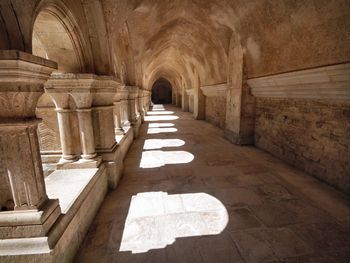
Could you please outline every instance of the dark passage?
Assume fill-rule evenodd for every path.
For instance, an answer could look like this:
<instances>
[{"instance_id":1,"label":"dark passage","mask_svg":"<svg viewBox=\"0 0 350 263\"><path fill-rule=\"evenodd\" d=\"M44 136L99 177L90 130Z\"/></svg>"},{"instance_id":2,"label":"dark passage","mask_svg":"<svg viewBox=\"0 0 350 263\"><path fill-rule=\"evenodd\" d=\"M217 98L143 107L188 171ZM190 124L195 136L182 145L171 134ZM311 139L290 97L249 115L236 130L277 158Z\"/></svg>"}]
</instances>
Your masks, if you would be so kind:
<instances>
[{"instance_id":1,"label":"dark passage","mask_svg":"<svg viewBox=\"0 0 350 263\"><path fill-rule=\"evenodd\" d=\"M152 94L151 98L153 103L158 104L171 104L172 102L172 87L169 81L163 78L159 78L154 84L152 88Z\"/></svg>"}]
</instances>

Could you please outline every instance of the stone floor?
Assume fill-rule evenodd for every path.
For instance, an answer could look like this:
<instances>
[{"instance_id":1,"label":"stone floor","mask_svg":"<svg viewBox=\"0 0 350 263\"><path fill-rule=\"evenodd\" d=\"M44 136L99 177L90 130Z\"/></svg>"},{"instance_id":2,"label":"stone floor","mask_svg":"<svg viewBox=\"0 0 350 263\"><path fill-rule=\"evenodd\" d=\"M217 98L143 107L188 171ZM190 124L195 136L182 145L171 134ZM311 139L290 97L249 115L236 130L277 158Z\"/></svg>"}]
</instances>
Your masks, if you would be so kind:
<instances>
[{"instance_id":1,"label":"stone floor","mask_svg":"<svg viewBox=\"0 0 350 263\"><path fill-rule=\"evenodd\" d=\"M235 146L224 139L221 130L204 121L193 120L190 113L184 113L180 109L170 106L157 106L147 117L145 123L141 127L140 136L131 147L125 161L125 172L116 191L109 193L95 219L76 258L76 262L190 262L346 262L350 262L350 214L349 197L318 181L312 177L289 166L268 154L256 148Z\"/></svg>"}]
</instances>

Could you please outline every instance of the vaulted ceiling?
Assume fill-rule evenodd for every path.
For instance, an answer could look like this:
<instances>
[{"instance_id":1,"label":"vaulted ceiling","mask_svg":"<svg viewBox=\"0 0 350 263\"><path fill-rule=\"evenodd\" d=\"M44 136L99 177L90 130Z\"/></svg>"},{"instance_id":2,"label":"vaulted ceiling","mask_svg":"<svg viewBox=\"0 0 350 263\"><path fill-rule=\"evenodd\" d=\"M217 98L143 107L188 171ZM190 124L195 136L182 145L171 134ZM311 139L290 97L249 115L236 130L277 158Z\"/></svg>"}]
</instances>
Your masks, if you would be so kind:
<instances>
[{"instance_id":1,"label":"vaulted ceiling","mask_svg":"<svg viewBox=\"0 0 350 263\"><path fill-rule=\"evenodd\" d=\"M102 0L8 0L0 2L0 10L3 20L0 24L0 49L19 49L32 53L32 43L39 42L38 36L32 40L34 23L41 10L58 11L63 15L61 22L69 21L70 25L67 29L73 42L76 34L75 47L80 48L79 62L84 72L92 72L98 74L114 74L127 84L137 85L150 89L155 81L162 76L167 79L175 86L190 87L198 77L201 86L227 82L234 65L228 67L235 46L240 46L244 53L244 60L247 77L255 77L350 61L350 15L349 17L350 4L349 0L282 0L278 1L262 0ZM41 37L45 37L45 32L41 32ZM61 54L61 60L66 61Z\"/></svg>"}]
</instances>

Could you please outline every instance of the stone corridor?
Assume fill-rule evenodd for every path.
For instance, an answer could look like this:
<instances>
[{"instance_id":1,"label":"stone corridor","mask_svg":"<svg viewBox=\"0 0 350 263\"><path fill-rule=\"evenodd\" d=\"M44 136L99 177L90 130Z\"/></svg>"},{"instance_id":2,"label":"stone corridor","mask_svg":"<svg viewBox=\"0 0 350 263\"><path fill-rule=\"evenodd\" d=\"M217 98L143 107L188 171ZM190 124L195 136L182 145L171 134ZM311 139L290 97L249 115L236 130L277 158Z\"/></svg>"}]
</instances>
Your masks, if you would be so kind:
<instances>
[{"instance_id":1,"label":"stone corridor","mask_svg":"<svg viewBox=\"0 0 350 263\"><path fill-rule=\"evenodd\" d=\"M350 1L278 0L0 0L0 263L141 262L159 263L292 262L350 262Z\"/></svg>"},{"instance_id":2,"label":"stone corridor","mask_svg":"<svg viewBox=\"0 0 350 263\"><path fill-rule=\"evenodd\" d=\"M141 125L139 137L135 140L126 157L124 174L117 189L108 194L94 220L76 257L76 262L209 262L348 262L350 250L350 213L348 197L301 171L293 168L263 151L251 146L236 146L224 139L222 130L204 121L194 120L191 113L182 111L174 106L155 105L145 118L145 122ZM131 203L139 209L131 208Z\"/></svg>"}]
</instances>

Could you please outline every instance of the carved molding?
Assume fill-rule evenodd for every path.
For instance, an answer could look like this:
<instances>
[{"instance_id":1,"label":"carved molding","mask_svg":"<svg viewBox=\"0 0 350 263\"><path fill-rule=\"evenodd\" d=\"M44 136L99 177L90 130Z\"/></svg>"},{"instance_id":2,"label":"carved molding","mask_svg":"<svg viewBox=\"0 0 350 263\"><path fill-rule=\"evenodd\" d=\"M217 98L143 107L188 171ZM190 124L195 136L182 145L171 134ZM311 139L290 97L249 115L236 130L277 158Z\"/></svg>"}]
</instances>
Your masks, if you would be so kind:
<instances>
[{"instance_id":1,"label":"carved molding","mask_svg":"<svg viewBox=\"0 0 350 263\"><path fill-rule=\"evenodd\" d=\"M289 98L301 98L324 99L350 99L350 63L344 63L346 64L341 64L311 69L303 70L264 77L249 79L247 82L251 89L252 94L256 97L266 97Z\"/></svg>"},{"instance_id":2,"label":"carved molding","mask_svg":"<svg viewBox=\"0 0 350 263\"><path fill-rule=\"evenodd\" d=\"M128 91L129 99L134 99L138 97L139 87L137 86L125 86L126 90Z\"/></svg>"},{"instance_id":3,"label":"carved molding","mask_svg":"<svg viewBox=\"0 0 350 263\"><path fill-rule=\"evenodd\" d=\"M50 94L55 101L55 97L61 93L70 94L74 99L76 103L78 108L87 108L92 106L98 106L113 105L114 97L120 87L120 84L116 78L109 76L99 76L92 74L84 74L62 73L54 73L45 85L45 91Z\"/></svg>"},{"instance_id":4,"label":"carved molding","mask_svg":"<svg viewBox=\"0 0 350 263\"><path fill-rule=\"evenodd\" d=\"M0 118L9 118L14 117L16 118L31 117L35 116L35 107L40 97L44 91L43 84L49 77L52 71L57 67L57 63L37 57L23 52L12 50L8 50L6 51L0 51L0 89Z\"/></svg>"},{"instance_id":5,"label":"carved molding","mask_svg":"<svg viewBox=\"0 0 350 263\"><path fill-rule=\"evenodd\" d=\"M227 93L227 89L228 87L227 83L220 83L222 84L218 84L205 86L200 87L200 88L205 96L210 97L225 97Z\"/></svg>"},{"instance_id":6,"label":"carved molding","mask_svg":"<svg viewBox=\"0 0 350 263\"><path fill-rule=\"evenodd\" d=\"M47 80L54 69L57 69L57 63L55 62L38 57L31 54L15 50L0 50L0 83L11 83L42 84Z\"/></svg>"}]
</instances>

